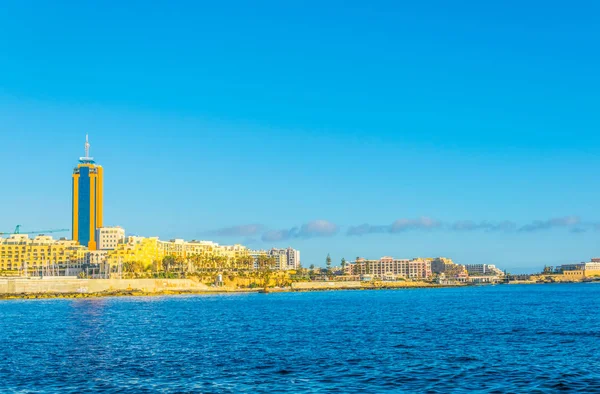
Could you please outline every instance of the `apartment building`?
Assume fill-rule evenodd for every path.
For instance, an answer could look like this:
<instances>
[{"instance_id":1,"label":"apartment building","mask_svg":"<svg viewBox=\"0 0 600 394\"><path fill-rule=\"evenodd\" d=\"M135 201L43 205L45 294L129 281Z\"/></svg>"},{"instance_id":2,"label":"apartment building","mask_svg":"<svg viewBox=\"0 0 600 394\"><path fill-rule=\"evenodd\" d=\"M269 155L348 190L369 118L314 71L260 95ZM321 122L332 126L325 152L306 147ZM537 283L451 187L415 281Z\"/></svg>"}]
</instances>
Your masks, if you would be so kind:
<instances>
[{"instance_id":1,"label":"apartment building","mask_svg":"<svg viewBox=\"0 0 600 394\"><path fill-rule=\"evenodd\" d=\"M431 265L431 261L424 259L397 259L387 256L377 260L369 260L361 258L358 259L347 267L346 273L350 275L372 275L376 278L382 279L387 278L399 277L411 279L426 279L431 278L432 274Z\"/></svg>"},{"instance_id":2,"label":"apartment building","mask_svg":"<svg viewBox=\"0 0 600 394\"><path fill-rule=\"evenodd\" d=\"M116 249L118 244L125 242L125 230L120 227L102 227L97 230L97 249L101 251L112 250Z\"/></svg>"}]
</instances>

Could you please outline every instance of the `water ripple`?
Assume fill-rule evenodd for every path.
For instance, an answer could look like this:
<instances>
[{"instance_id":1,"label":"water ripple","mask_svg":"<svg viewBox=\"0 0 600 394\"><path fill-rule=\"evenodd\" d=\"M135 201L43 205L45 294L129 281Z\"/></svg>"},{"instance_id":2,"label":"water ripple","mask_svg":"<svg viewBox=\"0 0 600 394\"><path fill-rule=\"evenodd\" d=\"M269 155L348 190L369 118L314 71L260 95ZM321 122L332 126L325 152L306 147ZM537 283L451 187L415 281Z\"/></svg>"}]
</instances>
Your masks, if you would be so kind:
<instances>
[{"instance_id":1,"label":"water ripple","mask_svg":"<svg viewBox=\"0 0 600 394\"><path fill-rule=\"evenodd\" d=\"M545 285L541 286L502 286L459 289L423 289L408 291L352 291L336 292L103 299L0 301L0 391L11 393L59 392L64 393L98 392L151 393L341 392L426 392L430 393L469 392L495 393L520 392L600 392L600 312L600 285Z\"/></svg>"}]
</instances>

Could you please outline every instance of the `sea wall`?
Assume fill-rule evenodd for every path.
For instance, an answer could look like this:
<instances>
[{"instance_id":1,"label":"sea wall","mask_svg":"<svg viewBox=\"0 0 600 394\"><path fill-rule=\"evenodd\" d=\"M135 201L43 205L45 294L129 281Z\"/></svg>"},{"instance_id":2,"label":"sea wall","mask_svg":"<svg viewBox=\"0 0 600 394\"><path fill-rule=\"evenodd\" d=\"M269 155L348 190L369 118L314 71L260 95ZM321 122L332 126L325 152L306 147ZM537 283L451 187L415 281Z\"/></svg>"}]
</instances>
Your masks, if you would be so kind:
<instances>
[{"instance_id":1,"label":"sea wall","mask_svg":"<svg viewBox=\"0 0 600 394\"><path fill-rule=\"evenodd\" d=\"M67 278L55 278L49 277L44 279L36 278L8 278L4 279L0 278L0 294L43 293L92 293L108 291L127 290L140 290L148 293L172 290L175 291L187 290L192 291L210 291L215 289L189 279L89 279Z\"/></svg>"}]
</instances>

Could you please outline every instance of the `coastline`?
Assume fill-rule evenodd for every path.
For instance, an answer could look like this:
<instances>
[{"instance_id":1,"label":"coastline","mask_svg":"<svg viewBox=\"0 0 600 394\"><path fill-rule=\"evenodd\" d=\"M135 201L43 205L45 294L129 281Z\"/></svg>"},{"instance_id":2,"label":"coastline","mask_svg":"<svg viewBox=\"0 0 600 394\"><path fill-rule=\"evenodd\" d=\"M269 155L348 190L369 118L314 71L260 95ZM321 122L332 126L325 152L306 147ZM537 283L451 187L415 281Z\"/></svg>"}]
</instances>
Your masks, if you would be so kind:
<instances>
[{"instance_id":1,"label":"coastline","mask_svg":"<svg viewBox=\"0 0 600 394\"><path fill-rule=\"evenodd\" d=\"M445 285L422 282L408 282L400 284L392 284L374 285L370 283L365 283L358 286L342 286L343 282L300 282L306 284L302 287L270 288L255 288L251 289L222 287L218 288L194 289L167 289L156 291L129 288L125 289L90 292L64 292L52 291L24 293L0 293L0 301L11 300L46 299L86 299L132 297L155 297L197 295L251 294L294 293L301 293L335 291L359 291L392 290L457 288L472 287L482 287L493 286L488 284L480 285ZM589 283L595 282L528 282L522 281L517 283L506 283L514 285L531 285ZM307 284L317 284L317 286L305 286ZM330 284L326 286L320 284Z\"/></svg>"}]
</instances>

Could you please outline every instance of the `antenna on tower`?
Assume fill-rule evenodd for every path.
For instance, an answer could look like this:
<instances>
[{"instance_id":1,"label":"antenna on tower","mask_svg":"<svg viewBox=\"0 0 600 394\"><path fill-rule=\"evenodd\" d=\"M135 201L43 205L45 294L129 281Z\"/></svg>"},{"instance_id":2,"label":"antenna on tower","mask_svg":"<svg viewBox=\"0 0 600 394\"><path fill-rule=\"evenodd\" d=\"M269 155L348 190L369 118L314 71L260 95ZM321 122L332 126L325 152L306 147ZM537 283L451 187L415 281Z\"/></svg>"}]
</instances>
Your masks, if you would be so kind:
<instances>
[{"instance_id":1,"label":"antenna on tower","mask_svg":"<svg viewBox=\"0 0 600 394\"><path fill-rule=\"evenodd\" d=\"M90 157L90 149L89 136L90 135L86 134L85 151L85 157L81 157L80 159L80 163L94 164L94 161L92 157Z\"/></svg>"},{"instance_id":2,"label":"antenna on tower","mask_svg":"<svg viewBox=\"0 0 600 394\"><path fill-rule=\"evenodd\" d=\"M86 134L85 152L85 157L87 158L91 157L89 155L90 147L89 140L89 136L90 135Z\"/></svg>"}]
</instances>

